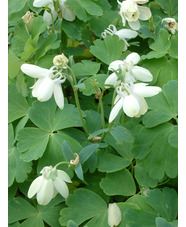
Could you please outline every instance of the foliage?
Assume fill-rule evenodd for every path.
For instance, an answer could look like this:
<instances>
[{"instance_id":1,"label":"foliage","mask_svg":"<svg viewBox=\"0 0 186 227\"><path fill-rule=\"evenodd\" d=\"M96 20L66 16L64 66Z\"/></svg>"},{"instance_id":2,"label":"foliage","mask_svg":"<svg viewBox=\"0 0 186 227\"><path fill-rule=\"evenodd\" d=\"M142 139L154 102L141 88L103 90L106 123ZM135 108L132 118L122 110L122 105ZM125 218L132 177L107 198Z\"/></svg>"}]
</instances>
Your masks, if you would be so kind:
<instances>
[{"instance_id":1,"label":"foliage","mask_svg":"<svg viewBox=\"0 0 186 227\"><path fill-rule=\"evenodd\" d=\"M30 226L41 227L47 226L56 227L60 226L75 227L79 226L90 227L108 227L108 203L117 203L122 213L122 220L119 227L174 227L178 225L177 216L177 208L178 146L178 33L172 34L161 20L170 17L178 20L178 1L152 0L145 4L152 11L152 18L148 21L140 21L141 25L137 38L127 40L129 50L123 51L127 44L118 35L108 35L103 39L101 34L112 23L118 30L123 29L123 24L119 14L117 1L101 0L67 0L65 4L75 13L75 19L71 21L62 18L59 10L57 19L51 25L44 21L44 11L47 7L33 7L33 0L19 0L19 4L13 0L9 0L9 10L8 14L9 24L8 76L9 80L8 91L8 128L9 194L9 226ZM142 116L133 118L124 114L123 110L119 111L114 121L109 123L109 115L114 104L115 93L113 85L107 90L104 83L111 73L108 69L110 63L116 60L124 60L132 52L137 52L140 57L139 66L149 70L153 78L149 85L160 87L163 91L154 96L145 98L149 110ZM69 60L67 68L63 68L62 72L67 78L63 84L64 108L60 109L55 102L55 97L43 102L36 99L30 89L36 82L36 78L31 78L19 68L24 64L31 64L50 69L53 65L53 58L64 53ZM69 195L66 200L59 194L46 206L39 205L35 196L30 200L27 196L28 190L32 181L37 177L45 166L54 166L60 162L70 163L74 161L77 155L78 163L58 167L70 176L72 183L68 183ZM29 25L22 18L28 10L34 14L32 20ZM130 29L127 23L126 28Z\"/></svg>"}]
</instances>

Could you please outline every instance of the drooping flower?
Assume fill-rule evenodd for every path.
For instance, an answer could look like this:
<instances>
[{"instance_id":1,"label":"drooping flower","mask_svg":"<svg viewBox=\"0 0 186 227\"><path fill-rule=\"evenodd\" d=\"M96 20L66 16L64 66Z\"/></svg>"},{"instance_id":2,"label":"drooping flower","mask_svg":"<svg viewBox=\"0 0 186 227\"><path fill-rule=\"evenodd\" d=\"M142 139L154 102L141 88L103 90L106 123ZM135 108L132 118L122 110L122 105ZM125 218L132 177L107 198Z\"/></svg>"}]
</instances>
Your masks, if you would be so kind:
<instances>
[{"instance_id":1,"label":"drooping flower","mask_svg":"<svg viewBox=\"0 0 186 227\"><path fill-rule=\"evenodd\" d=\"M20 67L22 71L29 76L34 78L38 78L38 79L35 84L31 87L32 89L32 93L33 97L37 97L38 100L42 102L49 100L52 96L52 94L54 94L54 98L56 102L56 103L60 109L63 109L64 105L64 97L62 89L61 84L65 82L66 78L66 77L61 74L63 73L55 71L56 66L51 67L49 70L35 65L29 64L24 64ZM55 72L58 72L55 75L54 74Z\"/></svg>"},{"instance_id":2,"label":"drooping flower","mask_svg":"<svg viewBox=\"0 0 186 227\"><path fill-rule=\"evenodd\" d=\"M137 32L130 29L121 29L117 31L116 27L115 26L111 24L107 29L106 28L102 34L101 33L102 38L106 38L107 34L112 35L117 35L119 38L120 39L124 41L125 45L124 49L122 50L125 51L126 51L129 45L127 41L125 40L128 39L135 38L138 34Z\"/></svg>"},{"instance_id":3,"label":"drooping flower","mask_svg":"<svg viewBox=\"0 0 186 227\"><path fill-rule=\"evenodd\" d=\"M66 65L68 64L69 60L63 53L60 55L58 55L53 58L53 64L56 66L62 66L64 70L65 69L68 67Z\"/></svg>"},{"instance_id":4,"label":"drooping flower","mask_svg":"<svg viewBox=\"0 0 186 227\"><path fill-rule=\"evenodd\" d=\"M108 211L108 223L110 227L118 226L120 223L122 219L122 216L121 211L117 204L115 203L111 203L113 204L109 204Z\"/></svg>"},{"instance_id":5,"label":"drooping flower","mask_svg":"<svg viewBox=\"0 0 186 227\"><path fill-rule=\"evenodd\" d=\"M118 4L120 5L120 9L119 13L122 19L123 26L125 26L127 20L130 27L135 30L139 30L140 28L140 24L139 19L142 20L146 20L150 19L151 15L151 12L149 8L144 6L138 5L139 4L143 4L148 2L150 0L124 0L123 2L119 2L119 0L117 0Z\"/></svg>"},{"instance_id":6,"label":"drooping flower","mask_svg":"<svg viewBox=\"0 0 186 227\"><path fill-rule=\"evenodd\" d=\"M51 25L52 23L52 16L53 16L53 18L54 22L57 18L57 14L58 15L54 8L54 5L52 0L34 0L33 5L35 7L45 7L47 6L51 11L52 12L50 13L45 10L43 16L43 20L48 22L48 25ZM60 7L59 11L61 11L62 15L63 18L68 21L73 21L75 19L75 15L72 9L66 4L66 0L61 0L59 1ZM51 14L53 15L51 16Z\"/></svg>"},{"instance_id":7,"label":"drooping flower","mask_svg":"<svg viewBox=\"0 0 186 227\"><path fill-rule=\"evenodd\" d=\"M27 11L26 13L22 18L24 21L29 31L31 30L31 26L34 19L34 13L33 12Z\"/></svg>"},{"instance_id":8,"label":"drooping flower","mask_svg":"<svg viewBox=\"0 0 186 227\"><path fill-rule=\"evenodd\" d=\"M111 111L109 118L109 123L110 123L115 119L122 107L125 114L130 117L139 117L147 112L148 108L147 104L144 98L145 97L150 97L155 95L161 92L161 88L156 86L146 86L149 84L145 83L138 83L136 84L130 83L130 85L126 83L122 83L121 86L116 87L117 96L116 97L114 102L114 106Z\"/></svg>"},{"instance_id":9,"label":"drooping flower","mask_svg":"<svg viewBox=\"0 0 186 227\"><path fill-rule=\"evenodd\" d=\"M162 21L163 24L164 20L166 22L165 27L173 34L175 34L176 30L178 30L178 24L174 18L164 18Z\"/></svg>"},{"instance_id":10,"label":"drooping flower","mask_svg":"<svg viewBox=\"0 0 186 227\"><path fill-rule=\"evenodd\" d=\"M125 77L123 82L134 82L137 80L143 81L144 82L148 82L152 81L153 77L149 70L146 69L142 67L136 65L140 60L140 56L136 53L134 52L130 54L122 61L123 60L118 60L111 62L108 68L108 69L112 71L117 71L121 70ZM115 72L114 72L107 78L105 82L106 88L108 88L108 85L114 86L116 83L118 79L118 77Z\"/></svg>"},{"instance_id":11,"label":"drooping flower","mask_svg":"<svg viewBox=\"0 0 186 227\"><path fill-rule=\"evenodd\" d=\"M29 188L28 193L28 197L31 198L36 194L37 194L36 197L37 200L40 205L46 205L59 193L65 198L67 198L69 194L69 191L67 186L65 182L72 183L72 182L70 178L67 173L61 170L54 170L52 166L46 166L40 172L42 175L36 178L32 183ZM55 175L54 179L50 177L51 172Z\"/></svg>"}]
</instances>

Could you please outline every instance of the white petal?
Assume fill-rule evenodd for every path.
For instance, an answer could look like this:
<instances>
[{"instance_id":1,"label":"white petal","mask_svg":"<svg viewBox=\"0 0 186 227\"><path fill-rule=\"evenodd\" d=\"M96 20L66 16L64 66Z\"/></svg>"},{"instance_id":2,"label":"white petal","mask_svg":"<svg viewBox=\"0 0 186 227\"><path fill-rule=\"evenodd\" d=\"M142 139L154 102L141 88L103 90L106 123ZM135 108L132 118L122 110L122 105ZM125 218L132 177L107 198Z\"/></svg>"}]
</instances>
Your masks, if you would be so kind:
<instances>
[{"instance_id":1,"label":"white petal","mask_svg":"<svg viewBox=\"0 0 186 227\"><path fill-rule=\"evenodd\" d=\"M30 88L34 89L32 91L32 95L33 97L37 97L38 96L37 92L40 86L43 82L43 80L46 78L40 78L42 79L38 79L35 84Z\"/></svg>"},{"instance_id":2,"label":"white petal","mask_svg":"<svg viewBox=\"0 0 186 227\"><path fill-rule=\"evenodd\" d=\"M121 97L118 95L117 94L114 101L114 105L118 102Z\"/></svg>"},{"instance_id":3,"label":"white petal","mask_svg":"<svg viewBox=\"0 0 186 227\"><path fill-rule=\"evenodd\" d=\"M58 193L58 192L54 186L54 190L53 197L51 198L55 198Z\"/></svg>"},{"instance_id":4,"label":"white petal","mask_svg":"<svg viewBox=\"0 0 186 227\"><path fill-rule=\"evenodd\" d=\"M148 2L150 0L132 0L138 4L144 4Z\"/></svg>"},{"instance_id":5,"label":"white petal","mask_svg":"<svg viewBox=\"0 0 186 227\"><path fill-rule=\"evenodd\" d=\"M126 39L124 38L131 39L129 38L134 38L139 34L137 32L130 29L122 29L118 31L114 34L118 35L120 39Z\"/></svg>"},{"instance_id":6,"label":"white petal","mask_svg":"<svg viewBox=\"0 0 186 227\"><path fill-rule=\"evenodd\" d=\"M139 18L139 19L143 20L147 20L151 18L152 15L150 9L147 7L142 6L138 6L138 9L140 13Z\"/></svg>"},{"instance_id":7,"label":"white petal","mask_svg":"<svg viewBox=\"0 0 186 227\"><path fill-rule=\"evenodd\" d=\"M129 54L126 59L126 60L129 64L131 61L134 65L138 63L140 61L140 57L139 54L138 54L134 52L130 54Z\"/></svg>"},{"instance_id":8,"label":"white petal","mask_svg":"<svg viewBox=\"0 0 186 227\"><path fill-rule=\"evenodd\" d=\"M46 205L50 202L53 197L54 193L54 189L53 182L51 179L46 179L44 178L42 186L38 192L37 195L37 200L40 205Z\"/></svg>"},{"instance_id":9,"label":"white petal","mask_svg":"<svg viewBox=\"0 0 186 227\"><path fill-rule=\"evenodd\" d=\"M72 21L75 20L75 14L73 10L69 8L65 3L63 7L61 7L62 11L62 15L64 19L68 21Z\"/></svg>"},{"instance_id":10,"label":"white petal","mask_svg":"<svg viewBox=\"0 0 186 227\"><path fill-rule=\"evenodd\" d=\"M137 95L143 97L150 97L156 95L160 92L161 92L162 89L160 87L154 86L146 86L149 84L141 83L136 83L138 84L134 84L133 92Z\"/></svg>"},{"instance_id":11,"label":"white petal","mask_svg":"<svg viewBox=\"0 0 186 227\"><path fill-rule=\"evenodd\" d=\"M117 205L116 203L112 203L114 204L109 204L108 211L108 223L110 227L117 226L118 226L122 219L122 216L121 211Z\"/></svg>"},{"instance_id":12,"label":"white petal","mask_svg":"<svg viewBox=\"0 0 186 227\"><path fill-rule=\"evenodd\" d=\"M121 60L117 60L112 62L111 62L108 68L109 70L113 71L117 71L118 70L120 65L123 65L123 61Z\"/></svg>"},{"instance_id":13,"label":"white petal","mask_svg":"<svg viewBox=\"0 0 186 227\"><path fill-rule=\"evenodd\" d=\"M53 93L54 87L54 81L49 78L45 78L42 82L38 87L36 93L37 91L36 95L37 93L37 99L42 102L45 101L49 100L51 97Z\"/></svg>"},{"instance_id":14,"label":"white petal","mask_svg":"<svg viewBox=\"0 0 186 227\"><path fill-rule=\"evenodd\" d=\"M112 73L105 81L105 85L114 85L116 82L118 78L116 74L114 73ZM105 88L109 88L109 86L105 86Z\"/></svg>"},{"instance_id":15,"label":"white petal","mask_svg":"<svg viewBox=\"0 0 186 227\"><path fill-rule=\"evenodd\" d=\"M139 30L140 28L140 24L139 20L135 20L137 21L129 21L131 22L128 21L129 26L134 30Z\"/></svg>"},{"instance_id":16,"label":"white petal","mask_svg":"<svg viewBox=\"0 0 186 227\"><path fill-rule=\"evenodd\" d=\"M65 172L61 170L57 170L57 177L58 177L62 180L69 183L73 183L72 182L68 174Z\"/></svg>"},{"instance_id":17,"label":"white petal","mask_svg":"<svg viewBox=\"0 0 186 227\"><path fill-rule=\"evenodd\" d=\"M67 198L69 194L69 191L67 186L65 182L58 177L57 176L54 182L54 185L57 191L65 198Z\"/></svg>"},{"instance_id":18,"label":"white petal","mask_svg":"<svg viewBox=\"0 0 186 227\"><path fill-rule=\"evenodd\" d=\"M129 95L125 97L123 105L123 109L126 115L130 117L134 117L135 116L139 113L140 109L140 107L139 103L137 99L134 95Z\"/></svg>"},{"instance_id":19,"label":"white petal","mask_svg":"<svg viewBox=\"0 0 186 227\"><path fill-rule=\"evenodd\" d=\"M50 71L48 69L42 68L38 66L31 64L23 64L22 66L21 64L21 69L23 73L27 74L29 76L34 78L38 78L47 77L50 73Z\"/></svg>"},{"instance_id":20,"label":"white petal","mask_svg":"<svg viewBox=\"0 0 186 227\"><path fill-rule=\"evenodd\" d=\"M30 198L34 196L40 189L42 185L44 177L43 179L43 176L40 176L36 178L32 183L29 188L28 193L28 198Z\"/></svg>"},{"instance_id":21,"label":"white petal","mask_svg":"<svg viewBox=\"0 0 186 227\"><path fill-rule=\"evenodd\" d=\"M131 70L133 75L136 80L139 80L144 82L148 82L152 81L153 77L149 70L146 69L142 67L136 66L134 66Z\"/></svg>"},{"instance_id":22,"label":"white petal","mask_svg":"<svg viewBox=\"0 0 186 227\"><path fill-rule=\"evenodd\" d=\"M137 99L139 103L140 107L140 111L139 112L135 117L140 117L140 116L145 114L147 112L148 108L148 106L144 98L140 97L137 97Z\"/></svg>"},{"instance_id":23,"label":"white petal","mask_svg":"<svg viewBox=\"0 0 186 227\"><path fill-rule=\"evenodd\" d=\"M122 97L115 105L112 109L109 117L109 123L110 123L115 119L123 105L124 100Z\"/></svg>"},{"instance_id":24,"label":"white petal","mask_svg":"<svg viewBox=\"0 0 186 227\"><path fill-rule=\"evenodd\" d=\"M62 89L61 84L56 82L55 84L54 82L54 98L56 102L56 103L60 109L63 109L64 105L64 97Z\"/></svg>"},{"instance_id":25,"label":"white petal","mask_svg":"<svg viewBox=\"0 0 186 227\"><path fill-rule=\"evenodd\" d=\"M44 7L48 5L53 1L51 0L34 0L33 5L35 7Z\"/></svg>"}]
</instances>

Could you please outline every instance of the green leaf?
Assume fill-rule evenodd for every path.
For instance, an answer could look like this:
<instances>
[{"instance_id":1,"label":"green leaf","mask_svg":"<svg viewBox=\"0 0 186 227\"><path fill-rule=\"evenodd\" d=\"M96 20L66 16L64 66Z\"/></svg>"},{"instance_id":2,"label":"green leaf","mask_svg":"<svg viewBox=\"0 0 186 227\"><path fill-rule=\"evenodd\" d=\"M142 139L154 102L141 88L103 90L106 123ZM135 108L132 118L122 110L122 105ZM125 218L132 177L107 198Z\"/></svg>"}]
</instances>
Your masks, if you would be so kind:
<instances>
[{"instance_id":1,"label":"green leaf","mask_svg":"<svg viewBox=\"0 0 186 227\"><path fill-rule=\"evenodd\" d=\"M89 133L92 133L98 131L100 128L101 130L102 124L101 114L95 111L91 110L86 110L85 112L86 116L85 119L87 128ZM96 118L96 122L95 120Z\"/></svg>"},{"instance_id":2,"label":"green leaf","mask_svg":"<svg viewBox=\"0 0 186 227\"><path fill-rule=\"evenodd\" d=\"M75 13L80 20L87 21L88 17L87 13L94 16L100 16L104 13L103 12L102 8L93 1L91 0L76 0L75 2L72 0L68 0L67 3L70 7L72 9L76 12Z\"/></svg>"},{"instance_id":3,"label":"green leaf","mask_svg":"<svg viewBox=\"0 0 186 227\"><path fill-rule=\"evenodd\" d=\"M20 66L21 66L23 62L11 51L8 54L8 72L9 78L13 79L14 78L16 77L20 70Z\"/></svg>"},{"instance_id":4,"label":"green leaf","mask_svg":"<svg viewBox=\"0 0 186 227\"><path fill-rule=\"evenodd\" d=\"M132 143L134 142L134 139L132 135L128 129L122 126L118 126L116 127L110 131L111 134L119 144L122 144L123 142Z\"/></svg>"},{"instance_id":5,"label":"green leaf","mask_svg":"<svg viewBox=\"0 0 186 227\"><path fill-rule=\"evenodd\" d=\"M21 60L26 61L36 49L33 45L33 41L31 37L29 37L29 38L26 42L25 44L23 53L21 55Z\"/></svg>"},{"instance_id":6,"label":"green leaf","mask_svg":"<svg viewBox=\"0 0 186 227\"><path fill-rule=\"evenodd\" d=\"M175 225L173 223L167 222L167 220L161 217L157 217L156 220L156 227L175 227Z\"/></svg>"},{"instance_id":7,"label":"green leaf","mask_svg":"<svg viewBox=\"0 0 186 227\"><path fill-rule=\"evenodd\" d=\"M8 206L9 208L8 213L9 211L8 222L11 223L28 218L37 214L37 213L34 207L28 202L22 198L21 197L17 197L10 200Z\"/></svg>"},{"instance_id":8,"label":"green leaf","mask_svg":"<svg viewBox=\"0 0 186 227\"><path fill-rule=\"evenodd\" d=\"M40 36L37 47L37 49L35 57L36 61L42 57L51 49L57 49L59 47L60 41L59 39L58 41L58 35L56 34L51 34L50 36L46 37L44 35Z\"/></svg>"},{"instance_id":9,"label":"green leaf","mask_svg":"<svg viewBox=\"0 0 186 227\"><path fill-rule=\"evenodd\" d=\"M149 107L150 111L145 114L143 118L143 123L147 128L153 127L168 121L173 118L176 118L178 113L178 82L176 81L169 81L168 83L163 86L162 92L155 96L147 99L147 103Z\"/></svg>"},{"instance_id":10,"label":"green leaf","mask_svg":"<svg viewBox=\"0 0 186 227\"><path fill-rule=\"evenodd\" d=\"M81 62L77 63L72 66L72 70L73 70L75 75L78 76L89 76L96 75L98 72L100 68L100 65L102 64L88 60L82 60Z\"/></svg>"},{"instance_id":11,"label":"green leaf","mask_svg":"<svg viewBox=\"0 0 186 227\"><path fill-rule=\"evenodd\" d=\"M106 129L101 129L95 132L90 135L89 134L88 140L90 140L96 136L97 136L104 133L105 132L109 132L110 129L108 128L104 128Z\"/></svg>"},{"instance_id":12,"label":"green leaf","mask_svg":"<svg viewBox=\"0 0 186 227\"><path fill-rule=\"evenodd\" d=\"M65 140L68 145L69 145L70 150L74 153L79 153L82 148L82 147L76 140L71 137L67 135L62 132L58 131L57 133L50 134L48 143L43 155L39 160L37 168L38 173L40 172L43 167L52 165L52 166L56 165L59 161L65 161L65 158L63 154L63 149L62 145ZM60 168L64 168L65 172L67 168L67 167L65 164L64 166L60 166ZM74 159L74 155L73 158L71 159Z\"/></svg>"},{"instance_id":13,"label":"green leaf","mask_svg":"<svg viewBox=\"0 0 186 227\"><path fill-rule=\"evenodd\" d=\"M168 124L163 124L154 128L148 129L144 128L140 133L139 140L141 137L141 141L138 147L138 152L142 152L144 151L143 140L146 144L146 140L150 140L150 142L146 148L147 150L148 148L148 154L146 151L146 156L141 160L137 160L136 166L140 166L139 170L141 172L136 175L138 169L135 169L135 175L138 182L138 177L139 175L141 179L142 177L143 171L147 172L149 175L149 177L158 180L162 180L165 174L171 178L175 178L177 176L178 166L178 162L177 149L174 148L169 145L168 140L169 136L175 130L175 126L167 123ZM148 137L145 136L148 134ZM153 183L155 182L150 182ZM148 185L143 185L146 186Z\"/></svg>"},{"instance_id":14,"label":"green leaf","mask_svg":"<svg viewBox=\"0 0 186 227\"><path fill-rule=\"evenodd\" d=\"M63 209L60 214L61 215L60 222L61 226L66 226L69 220L71 220L78 224L78 225L89 219L97 216L101 216L105 213L107 209L107 205L104 200L95 193L89 190L81 188L82 189L79 189L75 190L73 194L70 194L66 201L66 203L68 207Z\"/></svg>"},{"instance_id":15,"label":"green leaf","mask_svg":"<svg viewBox=\"0 0 186 227\"><path fill-rule=\"evenodd\" d=\"M80 163L78 163L78 164L75 168L75 172L77 176L80 180L84 180L83 171L82 167Z\"/></svg>"},{"instance_id":16,"label":"green leaf","mask_svg":"<svg viewBox=\"0 0 186 227\"><path fill-rule=\"evenodd\" d=\"M49 135L48 133L43 131L38 128L30 127L26 127L19 131L17 139L19 141L17 147L18 145L18 149L21 154L20 155L21 159L22 159L27 162L34 160L36 160L42 156L45 150L49 139Z\"/></svg>"},{"instance_id":17,"label":"green leaf","mask_svg":"<svg viewBox=\"0 0 186 227\"><path fill-rule=\"evenodd\" d=\"M10 14L21 11L26 4L27 2L27 0L20 0L18 5L17 2L13 0L9 0L8 3L8 14Z\"/></svg>"},{"instance_id":18,"label":"green leaf","mask_svg":"<svg viewBox=\"0 0 186 227\"><path fill-rule=\"evenodd\" d=\"M130 162L132 161L133 157L131 150L132 150L132 144L130 143L124 142L124 140L122 144L119 144L115 138L110 134L112 133L107 133L104 139L104 143L105 142L112 146L124 159L129 161Z\"/></svg>"},{"instance_id":19,"label":"green leaf","mask_svg":"<svg viewBox=\"0 0 186 227\"><path fill-rule=\"evenodd\" d=\"M117 156L113 154L107 153L106 152L102 150L98 150L97 154L98 158L97 168L102 172L109 172L107 173L118 171L122 169L123 169L129 165L130 165L130 161L123 158L124 157Z\"/></svg>"},{"instance_id":20,"label":"green leaf","mask_svg":"<svg viewBox=\"0 0 186 227\"><path fill-rule=\"evenodd\" d=\"M25 24L23 20L21 19L19 20L15 28L14 36L12 40L11 49L17 57L21 57L21 55L23 52L24 51L27 40L31 37L30 36L27 29Z\"/></svg>"},{"instance_id":21,"label":"green leaf","mask_svg":"<svg viewBox=\"0 0 186 227\"><path fill-rule=\"evenodd\" d=\"M171 57L176 58L178 58L178 35L175 35L171 36L171 45L168 51L169 55L171 55Z\"/></svg>"},{"instance_id":22,"label":"green leaf","mask_svg":"<svg viewBox=\"0 0 186 227\"><path fill-rule=\"evenodd\" d=\"M108 195L117 195L130 196L136 193L136 188L134 180L131 174L127 169L124 169L116 172L106 174L106 177L101 180L100 185L104 192Z\"/></svg>"},{"instance_id":23,"label":"green leaf","mask_svg":"<svg viewBox=\"0 0 186 227\"><path fill-rule=\"evenodd\" d=\"M29 116L32 122L38 127L43 130L48 132L52 132L61 129L72 127L78 127L82 126L82 124L79 115L78 109L73 105L69 104L65 104L63 111L59 109L54 101L54 99L53 98L46 102L43 102L35 101L32 106L29 110Z\"/></svg>"},{"instance_id":24,"label":"green leaf","mask_svg":"<svg viewBox=\"0 0 186 227\"><path fill-rule=\"evenodd\" d=\"M167 51L170 47L170 36L168 32L169 31L167 31L163 29L162 28L159 32L158 36L156 40L153 44L150 45L150 48L155 51L160 53L164 53L164 55L165 55Z\"/></svg>"},{"instance_id":25,"label":"green leaf","mask_svg":"<svg viewBox=\"0 0 186 227\"><path fill-rule=\"evenodd\" d=\"M123 60L122 53L123 47L124 49L124 44L123 40L119 40L119 37L115 35L111 36L107 36L104 40L99 40L98 38L90 48L90 52L96 57L103 62L108 65L113 61L118 60Z\"/></svg>"},{"instance_id":26,"label":"green leaf","mask_svg":"<svg viewBox=\"0 0 186 227\"><path fill-rule=\"evenodd\" d=\"M65 140L62 144L62 149L63 155L67 161L73 160L74 159L74 155L71 149L66 141Z\"/></svg>"},{"instance_id":27,"label":"green leaf","mask_svg":"<svg viewBox=\"0 0 186 227\"><path fill-rule=\"evenodd\" d=\"M169 0L171 1L167 0L156 0L154 1L158 2L165 11L168 15L169 13L169 17L173 17L174 14L176 16L178 12L178 1L176 0Z\"/></svg>"},{"instance_id":28,"label":"green leaf","mask_svg":"<svg viewBox=\"0 0 186 227\"><path fill-rule=\"evenodd\" d=\"M174 127L173 132L169 135L168 140L168 141L170 145L171 146L175 148L178 148L178 127Z\"/></svg>"},{"instance_id":29,"label":"green leaf","mask_svg":"<svg viewBox=\"0 0 186 227\"><path fill-rule=\"evenodd\" d=\"M14 179L19 183L23 182L26 180L27 176L27 174L31 172L32 168L32 163L24 162L24 161L20 159L20 154L17 149L15 145L14 147L14 140L15 142L13 128L12 124L9 124L8 129L8 137L9 141L8 152L8 185L9 187L13 184L14 180Z\"/></svg>"},{"instance_id":30,"label":"green leaf","mask_svg":"<svg viewBox=\"0 0 186 227\"><path fill-rule=\"evenodd\" d=\"M167 188L163 188L162 191L158 189L154 189L147 192L146 200L148 204L154 208L161 217L166 218L166 220L171 222L172 221L177 217L178 207L178 200L176 191L173 189L169 188L165 187Z\"/></svg>"},{"instance_id":31,"label":"green leaf","mask_svg":"<svg viewBox=\"0 0 186 227\"><path fill-rule=\"evenodd\" d=\"M81 163L83 164L98 148L99 146L99 144L91 144L87 146L82 149L79 154L80 160Z\"/></svg>"},{"instance_id":32,"label":"green leaf","mask_svg":"<svg viewBox=\"0 0 186 227\"><path fill-rule=\"evenodd\" d=\"M8 88L8 121L9 123L26 115L28 111L29 106L25 98L19 93L18 92L15 85L9 85Z\"/></svg>"}]
</instances>

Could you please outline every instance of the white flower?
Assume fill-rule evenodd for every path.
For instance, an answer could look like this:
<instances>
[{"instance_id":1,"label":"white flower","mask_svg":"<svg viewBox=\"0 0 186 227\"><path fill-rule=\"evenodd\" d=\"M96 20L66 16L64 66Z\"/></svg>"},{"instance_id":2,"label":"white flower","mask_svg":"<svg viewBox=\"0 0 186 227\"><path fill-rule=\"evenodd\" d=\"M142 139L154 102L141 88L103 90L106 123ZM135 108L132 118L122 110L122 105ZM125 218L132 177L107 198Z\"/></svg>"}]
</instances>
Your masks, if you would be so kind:
<instances>
[{"instance_id":1,"label":"white flower","mask_svg":"<svg viewBox=\"0 0 186 227\"><path fill-rule=\"evenodd\" d=\"M124 27L125 25L127 20L130 27L135 30L139 30L140 28L140 24L139 19L142 20L146 20L150 19L151 15L151 12L149 8L147 7L138 5L138 3L141 4L147 3L149 1L147 0L124 0L123 2L119 2L119 0L117 0L118 4L120 5L120 9L119 13L122 18L122 22Z\"/></svg>"},{"instance_id":2,"label":"white flower","mask_svg":"<svg viewBox=\"0 0 186 227\"><path fill-rule=\"evenodd\" d=\"M49 100L51 98L52 94L54 94L54 98L56 102L56 103L60 109L63 109L64 105L64 97L62 89L61 84L65 82L66 78L61 73L54 69L57 68L54 66L49 69L42 68L38 66L30 64L24 64L20 67L22 71L29 76L34 78L38 78L37 82L31 87L33 89L32 92L33 97L37 97L38 100L42 102L45 101ZM56 74L54 76L54 72L57 72Z\"/></svg>"},{"instance_id":3,"label":"white flower","mask_svg":"<svg viewBox=\"0 0 186 227\"><path fill-rule=\"evenodd\" d=\"M138 83L136 84L130 83L130 85L126 83L122 83L121 86L116 87L117 96L116 97L114 102L114 106L111 111L109 118L109 123L110 123L115 119L122 107L125 114L130 117L139 117L147 112L148 108L147 104L144 98L145 97L150 97L155 95L162 91L160 87L152 86L146 86L149 84L143 83Z\"/></svg>"},{"instance_id":4,"label":"white flower","mask_svg":"<svg viewBox=\"0 0 186 227\"><path fill-rule=\"evenodd\" d=\"M65 66L68 64L69 60L63 53L60 55L58 55L53 58L53 64L56 66L60 66L60 64L63 68L64 69L68 68Z\"/></svg>"},{"instance_id":5,"label":"white flower","mask_svg":"<svg viewBox=\"0 0 186 227\"><path fill-rule=\"evenodd\" d=\"M144 82L148 82L152 81L153 77L149 70L139 66L135 66L139 61L140 60L140 56L136 53L134 52L130 54L122 61L123 60L118 60L111 62L108 68L110 70L119 72L119 68L121 70L124 75L125 79L126 80L122 82L130 82L130 81L134 82L137 80L143 81ZM118 77L114 71L106 80L105 83L106 86L104 87L108 88L107 84L108 85L112 85L113 87L116 83L118 79Z\"/></svg>"},{"instance_id":6,"label":"white flower","mask_svg":"<svg viewBox=\"0 0 186 227\"><path fill-rule=\"evenodd\" d=\"M28 193L28 197L30 198L37 194L36 196L37 200L40 205L46 205L56 196L58 192L65 198L67 198L69 194L69 191L67 186L65 182L72 183L71 179L70 178L67 173L61 170L53 170L53 167L51 166L46 166L41 170L42 176L37 177L32 183L29 188ZM50 178L50 175L52 171L55 175L55 179L54 180Z\"/></svg>"},{"instance_id":7,"label":"white flower","mask_svg":"<svg viewBox=\"0 0 186 227\"><path fill-rule=\"evenodd\" d=\"M108 223L110 227L118 226L120 223L122 219L122 216L121 211L117 204L115 203L111 203L113 204L109 204L108 211Z\"/></svg>"},{"instance_id":8,"label":"white flower","mask_svg":"<svg viewBox=\"0 0 186 227\"><path fill-rule=\"evenodd\" d=\"M166 22L165 27L173 34L175 34L175 31L178 30L178 24L174 18L165 18L161 21L164 22L165 21Z\"/></svg>"},{"instance_id":9,"label":"white flower","mask_svg":"<svg viewBox=\"0 0 186 227\"><path fill-rule=\"evenodd\" d=\"M52 0L34 0L33 5L35 7L46 7L46 6L50 8L52 15L51 17L51 14L45 10L43 16L43 20L48 22L48 25L51 25L52 23L52 17L53 15L53 18L54 22L57 18L57 14L58 15L54 8L54 5ZM65 20L72 21L75 19L75 15L72 9L70 9L66 3L66 0L61 0L59 1L60 5L60 9L62 13L62 16Z\"/></svg>"},{"instance_id":10,"label":"white flower","mask_svg":"<svg viewBox=\"0 0 186 227\"><path fill-rule=\"evenodd\" d=\"M117 35L119 38L120 39L124 41L125 45L124 49L122 50L125 51L126 51L128 46L129 46L128 42L125 40L128 39L135 38L138 34L137 32L130 29L122 29L117 31L116 27L115 26L111 24L107 29L106 28L102 34L101 33L102 38L106 38L107 34L112 35Z\"/></svg>"}]
</instances>

